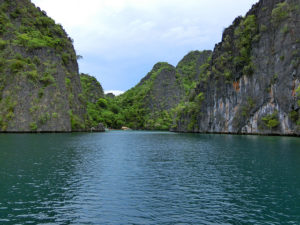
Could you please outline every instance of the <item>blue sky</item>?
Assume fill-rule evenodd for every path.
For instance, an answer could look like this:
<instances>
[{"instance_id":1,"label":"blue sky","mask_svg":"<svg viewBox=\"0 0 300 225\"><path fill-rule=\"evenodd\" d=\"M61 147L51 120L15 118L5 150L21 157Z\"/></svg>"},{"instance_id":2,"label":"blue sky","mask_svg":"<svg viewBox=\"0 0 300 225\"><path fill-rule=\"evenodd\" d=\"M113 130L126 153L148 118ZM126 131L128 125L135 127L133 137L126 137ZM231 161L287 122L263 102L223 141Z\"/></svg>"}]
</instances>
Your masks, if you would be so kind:
<instances>
[{"instance_id":1,"label":"blue sky","mask_svg":"<svg viewBox=\"0 0 300 225\"><path fill-rule=\"evenodd\" d=\"M223 30L232 23L235 17L245 14L257 0L131 0L31 0L58 23L62 24L66 31L74 40L75 48L78 54L84 56L79 62L80 71L94 76L99 80L106 91L113 90L125 91L138 83L152 68L155 63L161 61L168 62L175 65L190 51L197 50L213 49L215 44L220 41Z\"/></svg>"}]
</instances>

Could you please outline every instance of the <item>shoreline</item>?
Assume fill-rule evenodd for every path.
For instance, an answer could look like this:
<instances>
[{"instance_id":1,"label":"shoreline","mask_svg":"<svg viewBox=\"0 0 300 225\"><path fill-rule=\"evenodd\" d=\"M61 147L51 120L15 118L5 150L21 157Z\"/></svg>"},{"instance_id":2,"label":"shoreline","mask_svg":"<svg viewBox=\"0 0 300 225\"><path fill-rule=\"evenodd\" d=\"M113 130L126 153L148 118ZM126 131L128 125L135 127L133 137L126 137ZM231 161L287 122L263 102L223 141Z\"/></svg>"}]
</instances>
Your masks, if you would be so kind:
<instances>
[{"instance_id":1,"label":"shoreline","mask_svg":"<svg viewBox=\"0 0 300 225\"><path fill-rule=\"evenodd\" d=\"M172 132L176 133L191 134L213 134L230 135L234 135L239 136L237 135L244 136L248 136L246 135L253 136L267 136L284 137L300 137L300 134L281 134L263 133L243 133L225 132L192 132L174 131L169 131Z\"/></svg>"},{"instance_id":2,"label":"shoreline","mask_svg":"<svg viewBox=\"0 0 300 225\"><path fill-rule=\"evenodd\" d=\"M1 131L0 134L53 134L82 133L104 133L110 131L159 131L175 133L182 134L211 134L222 135L249 136L265 136L284 137L300 137L300 134L281 134L261 133L244 133L224 132L188 132L180 131L160 130L138 130L130 129L132 130L112 129L107 129L109 130L101 131Z\"/></svg>"}]
</instances>

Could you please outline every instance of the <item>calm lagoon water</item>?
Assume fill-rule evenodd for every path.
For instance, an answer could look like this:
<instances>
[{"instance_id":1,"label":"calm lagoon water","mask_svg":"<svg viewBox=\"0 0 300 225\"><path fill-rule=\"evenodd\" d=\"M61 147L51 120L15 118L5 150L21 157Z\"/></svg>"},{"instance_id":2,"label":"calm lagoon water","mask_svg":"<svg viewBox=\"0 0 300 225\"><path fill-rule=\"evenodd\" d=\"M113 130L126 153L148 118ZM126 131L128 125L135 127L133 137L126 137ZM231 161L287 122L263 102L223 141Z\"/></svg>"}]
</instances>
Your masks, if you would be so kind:
<instances>
[{"instance_id":1,"label":"calm lagoon water","mask_svg":"<svg viewBox=\"0 0 300 225\"><path fill-rule=\"evenodd\" d=\"M178 134L166 132L111 131L106 133L42 134L0 134L0 224L35 224L39 223L58 224L300 224L300 138L187 134Z\"/></svg>"}]
</instances>

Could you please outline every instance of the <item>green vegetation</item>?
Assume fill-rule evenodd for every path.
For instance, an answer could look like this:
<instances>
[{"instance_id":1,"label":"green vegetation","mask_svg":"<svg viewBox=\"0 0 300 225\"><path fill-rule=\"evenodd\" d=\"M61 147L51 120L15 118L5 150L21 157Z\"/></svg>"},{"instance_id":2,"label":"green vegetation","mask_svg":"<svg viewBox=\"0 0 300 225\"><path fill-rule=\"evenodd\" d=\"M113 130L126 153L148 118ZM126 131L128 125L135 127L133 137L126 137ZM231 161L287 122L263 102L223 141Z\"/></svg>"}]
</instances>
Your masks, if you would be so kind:
<instances>
[{"instance_id":1,"label":"green vegetation","mask_svg":"<svg viewBox=\"0 0 300 225\"><path fill-rule=\"evenodd\" d=\"M71 55L67 53L62 53L62 58L64 65L67 65L69 62L71 58Z\"/></svg>"},{"instance_id":2,"label":"green vegetation","mask_svg":"<svg viewBox=\"0 0 300 225\"><path fill-rule=\"evenodd\" d=\"M207 89L211 89L212 85L216 86L215 90L221 94L231 85L235 86L237 93L242 88L238 85L239 80L243 75L250 76L254 73L255 68L253 62L252 49L255 44L260 41L261 33L268 31L269 28L265 25L258 23L256 15L249 13L246 17L237 19L233 26L223 32L223 41L217 46L213 56L207 58L207 62L199 63L201 52L191 52L179 62L176 68L176 80L182 89L185 95L177 106L171 109L165 110L163 107L163 100L153 94L153 85L159 73L164 70L175 70L167 64L161 63L152 70L139 84L122 95L113 99L107 99L103 97L97 99L93 102L89 101L88 108L89 121L95 126L99 122L104 123L107 127L118 128L125 126L135 129L151 129L166 130L181 123L186 130L193 131L199 129L199 120L201 120L205 98L207 95ZM237 112L233 122L233 126L239 129L245 124L255 111L255 108L259 101L250 97L245 99L240 107L236 108ZM284 2L277 5L272 12L272 22L280 23L288 18L291 7ZM277 110L273 113L265 116L261 118L262 128L274 129L280 125L279 119ZM289 24L283 24L280 28L281 32L285 35L291 30ZM275 73L271 79L271 83L274 84L278 82L280 77ZM298 122L297 111L290 114L294 121ZM296 66L298 54L294 53L292 64ZM171 84L165 81L160 82L166 87ZM281 61L285 61L285 55L280 56ZM263 10L267 11L267 7Z\"/></svg>"},{"instance_id":3,"label":"green vegetation","mask_svg":"<svg viewBox=\"0 0 300 225\"><path fill-rule=\"evenodd\" d=\"M71 120L71 124L72 130L76 131L77 130L83 130L85 129L85 125L83 124L81 119L77 116L79 115L74 114L72 110L70 110L69 113Z\"/></svg>"},{"instance_id":4,"label":"green vegetation","mask_svg":"<svg viewBox=\"0 0 300 225\"><path fill-rule=\"evenodd\" d=\"M260 28L261 33L262 32L266 32L268 29L268 27L266 25L262 24Z\"/></svg>"},{"instance_id":5,"label":"green vegetation","mask_svg":"<svg viewBox=\"0 0 300 225\"><path fill-rule=\"evenodd\" d=\"M278 127L278 126L280 123L278 119L278 111L276 111L271 114L261 118L262 122L263 120L264 125L270 129L272 129Z\"/></svg>"},{"instance_id":6,"label":"green vegetation","mask_svg":"<svg viewBox=\"0 0 300 225\"><path fill-rule=\"evenodd\" d=\"M247 100L247 104L242 107L242 116L246 118L248 118L250 115L251 110L254 108L255 104L254 100L253 99L249 97Z\"/></svg>"},{"instance_id":7,"label":"green vegetation","mask_svg":"<svg viewBox=\"0 0 300 225\"><path fill-rule=\"evenodd\" d=\"M288 26L289 25L283 25L285 26L281 29L281 33L284 35L285 35L290 32L288 31L290 30Z\"/></svg>"},{"instance_id":8,"label":"green vegetation","mask_svg":"<svg viewBox=\"0 0 300 225\"><path fill-rule=\"evenodd\" d=\"M86 101L94 103L100 98L104 97L104 94L103 89L99 82L93 77L87 74L80 74L80 79L83 92L83 97L85 100ZM66 80L66 84L68 85L68 80Z\"/></svg>"},{"instance_id":9,"label":"green vegetation","mask_svg":"<svg viewBox=\"0 0 300 225\"><path fill-rule=\"evenodd\" d=\"M297 126L300 131L300 113L299 109L298 112L294 110L295 111L291 111L289 115L291 119L294 123L296 123ZM295 91L296 93L298 107L300 107L300 86L299 84Z\"/></svg>"},{"instance_id":10,"label":"green vegetation","mask_svg":"<svg viewBox=\"0 0 300 225\"><path fill-rule=\"evenodd\" d=\"M40 88L38 92L38 97L41 98L44 96L44 88Z\"/></svg>"},{"instance_id":11,"label":"green vegetation","mask_svg":"<svg viewBox=\"0 0 300 225\"><path fill-rule=\"evenodd\" d=\"M152 92L153 85L157 77L160 73L174 71L175 68L166 63L159 63L154 66L152 71L137 85L122 95L115 98L105 98L99 85L97 89L96 87L98 82L92 77L85 75L80 76L84 94L83 98L87 105L87 110L88 116L86 121L87 127L96 127L99 123L103 123L107 127L119 129L123 126L129 127L133 129L168 130L171 126L172 122L172 116L170 111L161 109L155 107L164 107L164 102L160 100L157 100L161 102L153 108L148 107L153 103L157 103ZM93 88L94 92L91 91ZM94 90L99 90L98 92Z\"/></svg>"},{"instance_id":12,"label":"green vegetation","mask_svg":"<svg viewBox=\"0 0 300 225\"><path fill-rule=\"evenodd\" d=\"M121 112L120 108L113 99L108 99L101 98L95 103L88 102L87 107L88 117L86 123L88 127L96 127L99 123L103 123L106 127L114 128L115 129L120 129L123 125L124 127L124 116Z\"/></svg>"},{"instance_id":13,"label":"green vegetation","mask_svg":"<svg viewBox=\"0 0 300 225\"><path fill-rule=\"evenodd\" d=\"M296 93L298 100L297 102L299 107L300 107L300 86L299 84L296 90Z\"/></svg>"},{"instance_id":14,"label":"green vegetation","mask_svg":"<svg viewBox=\"0 0 300 225\"><path fill-rule=\"evenodd\" d=\"M164 110L163 111L159 112L161 111L156 112L153 114L148 115L145 120L145 127L146 129L155 130L169 130L170 127L172 122L172 118L170 113L168 111Z\"/></svg>"},{"instance_id":15,"label":"green vegetation","mask_svg":"<svg viewBox=\"0 0 300 225\"><path fill-rule=\"evenodd\" d=\"M278 3L276 6L272 11L272 22L275 24L277 24L286 19L289 17L289 6L287 2L285 1L286 2Z\"/></svg>"},{"instance_id":16,"label":"green vegetation","mask_svg":"<svg viewBox=\"0 0 300 225\"><path fill-rule=\"evenodd\" d=\"M259 41L260 37L259 32L259 27L256 20L257 20L255 15L249 15L244 18L240 18L240 22L234 31L234 36L231 36L225 32L224 32L222 41L221 46L221 50L217 52L219 53L214 55L214 60L203 66L205 66L203 74L203 81L213 73L216 79L225 78L225 83L230 84L235 80L237 76L248 75L252 75L255 69L252 61L251 54L252 44ZM261 26L261 29L266 29L266 26Z\"/></svg>"},{"instance_id":17,"label":"green vegetation","mask_svg":"<svg viewBox=\"0 0 300 225\"><path fill-rule=\"evenodd\" d=\"M75 62L76 56L71 39L67 35L63 28L47 16L45 12L38 9L29 1L13 1L3 0L0 5L0 109L0 130L14 129L23 118L15 115L14 108L8 103L20 104L24 112L28 111L32 117L32 124L24 125L21 130L29 129L34 131L42 125L47 125L49 121L61 114L61 110L65 109L64 105L69 105L72 112L71 122L75 128L84 126L84 113L85 109L78 102L78 90L76 82L74 78L74 66L69 62ZM67 90L62 86L57 83L59 76L63 76L67 76L61 78L66 80ZM65 94L68 96L69 102L65 102ZM51 104L45 104L49 99L52 99ZM44 113L49 111L49 115Z\"/></svg>"},{"instance_id":18,"label":"green vegetation","mask_svg":"<svg viewBox=\"0 0 300 225\"><path fill-rule=\"evenodd\" d=\"M278 73L274 74L271 80L271 84L274 85L278 80L278 74L276 74Z\"/></svg>"},{"instance_id":19,"label":"green vegetation","mask_svg":"<svg viewBox=\"0 0 300 225\"><path fill-rule=\"evenodd\" d=\"M168 130L171 125L171 121L169 112L163 110L155 109L158 113L152 113L149 107L151 101L156 101L153 96L151 92L155 79L163 70L170 71L174 69L167 63L158 63L150 73L146 77L142 82L122 95L118 97L113 100L108 100L116 103L121 109L120 115L122 115L117 117L122 121L124 125L134 129L147 129L164 130Z\"/></svg>"},{"instance_id":20,"label":"green vegetation","mask_svg":"<svg viewBox=\"0 0 300 225\"><path fill-rule=\"evenodd\" d=\"M4 50L7 45L7 41L4 40L0 38L0 50Z\"/></svg>"},{"instance_id":21,"label":"green vegetation","mask_svg":"<svg viewBox=\"0 0 300 225\"><path fill-rule=\"evenodd\" d=\"M17 73L23 70L26 64L24 61L18 59L14 59L9 61L10 63L10 68L13 73Z\"/></svg>"},{"instance_id":22,"label":"green vegetation","mask_svg":"<svg viewBox=\"0 0 300 225\"><path fill-rule=\"evenodd\" d=\"M299 116L297 111L294 110L290 112L289 115L289 116L292 121L297 123Z\"/></svg>"},{"instance_id":23,"label":"green vegetation","mask_svg":"<svg viewBox=\"0 0 300 225\"><path fill-rule=\"evenodd\" d=\"M188 118L191 120L190 121L187 128L188 128L188 131L193 131L197 124L197 116L200 115L201 115L201 108L202 104L205 99L204 94L205 93L201 92L200 93L196 95L188 102L183 102L178 104L172 111L172 117L175 118L175 122L178 123L178 121L182 118Z\"/></svg>"},{"instance_id":24,"label":"green vegetation","mask_svg":"<svg viewBox=\"0 0 300 225\"><path fill-rule=\"evenodd\" d=\"M31 131L36 131L38 127L37 126L36 122L32 122L32 124L31 122L29 126Z\"/></svg>"},{"instance_id":25,"label":"green vegetation","mask_svg":"<svg viewBox=\"0 0 300 225\"><path fill-rule=\"evenodd\" d=\"M102 108L107 108L108 105L108 101L105 99L103 98L101 98L97 101L97 105Z\"/></svg>"},{"instance_id":26,"label":"green vegetation","mask_svg":"<svg viewBox=\"0 0 300 225\"><path fill-rule=\"evenodd\" d=\"M258 26L256 22L256 16L254 15L249 15L241 21L240 25L236 28L234 33L236 38L235 42L235 46L239 49L239 54L235 57L233 61L235 66L237 70L242 70L243 74L247 75L251 75L253 73L254 69L254 68L251 57L251 49L252 43L258 40L259 39Z\"/></svg>"},{"instance_id":27,"label":"green vegetation","mask_svg":"<svg viewBox=\"0 0 300 225\"><path fill-rule=\"evenodd\" d=\"M55 83L55 79L49 72L45 72L43 76L40 78L40 82L45 86L47 86Z\"/></svg>"},{"instance_id":28,"label":"green vegetation","mask_svg":"<svg viewBox=\"0 0 300 225\"><path fill-rule=\"evenodd\" d=\"M268 31L268 27L262 24L258 24L256 16L249 14L245 17L238 18L231 27L224 31L222 42L216 46L216 50L213 54L209 51L201 52L197 51L191 52L179 62L176 68L166 63L158 63L153 69L140 83L122 95L115 98L105 98L102 87L95 78L84 74L80 76L82 92L78 80L74 79L77 75L75 61L80 58L73 49L72 42L61 26L57 24L42 11L38 10L28 1L12 1L4 0L0 7L0 127L2 131L12 127L11 122L17 115L16 104L21 101L21 106L25 105L23 99L22 93L26 93L27 110L31 118L31 123L25 126L34 132L54 122L58 123L68 110L72 130L82 130L97 126L101 123L110 128L119 128L126 126L135 129L169 130L173 123L183 122L189 131L197 130L202 116L204 103L211 104L207 101L215 96L208 96L212 88L217 97L231 90L233 84L235 91L242 93L244 85L249 79L239 83L239 79L244 75L251 76L255 70L251 53L253 45L260 40L260 33ZM288 20L295 7L285 1L276 5L272 12L272 22L284 35L294 31ZM250 117L256 105L255 99L249 98L244 100L241 106L236 108L238 117L236 121L241 124ZM261 118L261 122L265 128L275 129L279 124L277 111ZM299 64L299 51L295 48L292 55L291 64L296 68ZM290 112L290 117L293 122L299 124L299 113L297 109ZM178 88L178 92L167 99L166 95L168 88ZM169 75L176 76L176 80L160 79L160 75ZM278 74L274 74L270 83L274 84L279 82ZM300 107L300 86L296 91L297 102ZM264 8L266 15L270 13L269 8ZM285 56L280 56L281 61L285 60ZM286 60L291 58L286 54ZM156 89L163 90L155 92Z\"/></svg>"},{"instance_id":29,"label":"green vegetation","mask_svg":"<svg viewBox=\"0 0 300 225\"><path fill-rule=\"evenodd\" d=\"M53 114L52 112L52 118L56 119L57 118L59 117L58 113L54 112Z\"/></svg>"},{"instance_id":30,"label":"green vegetation","mask_svg":"<svg viewBox=\"0 0 300 225\"><path fill-rule=\"evenodd\" d=\"M209 51L193 51L186 55L178 64L176 70L177 68L176 76L178 83L182 84L187 95L188 95L190 91L196 87L197 83L198 80L204 81L207 79L208 75L207 71L210 66L211 58L211 52ZM203 64L199 64L199 60L201 60L201 58L207 58L206 62L203 62Z\"/></svg>"},{"instance_id":31,"label":"green vegetation","mask_svg":"<svg viewBox=\"0 0 300 225\"><path fill-rule=\"evenodd\" d=\"M25 47L28 50L32 50L42 48L49 48L54 49L58 52L65 54L73 55L74 53L72 50L72 45L66 36L64 31L61 26L56 24L52 19L48 17L42 12L35 9L33 5L29 4L24 7L23 3L19 2L15 2L15 11L11 12L10 15L14 19L21 18L21 24L15 32L16 37L13 43L16 45ZM74 55L73 58L77 58Z\"/></svg>"},{"instance_id":32,"label":"green vegetation","mask_svg":"<svg viewBox=\"0 0 300 225\"><path fill-rule=\"evenodd\" d=\"M256 105L256 100L251 97L249 97L245 100L243 100L243 102L235 115L234 119L233 120L233 127L236 129L238 129L246 124L249 119L252 115L255 107Z\"/></svg>"},{"instance_id":33,"label":"green vegetation","mask_svg":"<svg viewBox=\"0 0 300 225\"><path fill-rule=\"evenodd\" d=\"M2 115L0 114L1 121L0 122L0 128L3 132L4 131L6 130L8 126L10 121L15 117L15 113L14 113L17 102L14 98L10 92L7 92L8 96L5 97L0 99L0 110L1 108Z\"/></svg>"},{"instance_id":34,"label":"green vegetation","mask_svg":"<svg viewBox=\"0 0 300 225\"><path fill-rule=\"evenodd\" d=\"M39 123L43 125L44 124L49 120L51 119L49 118L51 118L49 113L45 113L41 115L38 119Z\"/></svg>"},{"instance_id":35,"label":"green vegetation","mask_svg":"<svg viewBox=\"0 0 300 225\"><path fill-rule=\"evenodd\" d=\"M274 9L272 11L272 15L271 13L272 19L273 20L271 20L274 25L277 26L281 23L290 18L292 18L291 15L292 12L296 13L300 13L300 7L299 3L293 2L283 1L285 2L278 3Z\"/></svg>"},{"instance_id":36,"label":"green vegetation","mask_svg":"<svg viewBox=\"0 0 300 225\"><path fill-rule=\"evenodd\" d=\"M101 86L97 80L93 77L86 74L81 74L80 77L81 83L83 90L83 94L81 97L85 103L87 107L87 111L86 126L91 128L92 127L97 127L99 123L103 123L107 127L118 129L124 126L124 116L122 112L121 114L121 109L118 102L113 99L109 98L104 98L103 90Z\"/></svg>"},{"instance_id":37,"label":"green vegetation","mask_svg":"<svg viewBox=\"0 0 300 225\"><path fill-rule=\"evenodd\" d=\"M33 71L28 71L26 74L28 78L32 81L34 82L32 83L36 83L39 79L39 75L37 70L31 70Z\"/></svg>"},{"instance_id":38,"label":"green vegetation","mask_svg":"<svg viewBox=\"0 0 300 225\"><path fill-rule=\"evenodd\" d=\"M86 74L81 74L80 76L81 84L83 89L83 93L80 97L85 104L86 104L87 110L86 126L90 128L93 127L97 127L99 123L103 123L107 127L119 129L124 125L123 118L122 114L120 112L120 108L118 104L114 100L109 98L105 99L104 96L103 90L101 86L97 80L93 77Z\"/></svg>"}]
</instances>

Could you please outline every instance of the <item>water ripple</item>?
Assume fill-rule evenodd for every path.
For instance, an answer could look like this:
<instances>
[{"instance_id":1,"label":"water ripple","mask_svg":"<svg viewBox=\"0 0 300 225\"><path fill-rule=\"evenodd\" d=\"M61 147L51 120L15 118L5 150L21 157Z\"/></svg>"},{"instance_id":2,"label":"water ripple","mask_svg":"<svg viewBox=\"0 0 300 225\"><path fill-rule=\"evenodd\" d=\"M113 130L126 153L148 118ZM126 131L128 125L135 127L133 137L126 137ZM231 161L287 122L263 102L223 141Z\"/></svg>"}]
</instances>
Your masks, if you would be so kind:
<instances>
[{"instance_id":1,"label":"water ripple","mask_svg":"<svg viewBox=\"0 0 300 225\"><path fill-rule=\"evenodd\" d=\"M0 135L0 224L35 224L40 223L57 224L203 224L300 224L300 142L299 138L241 136L176 134L165 132L115 132L83 134Z\"/></svg>"}]
</instances>

